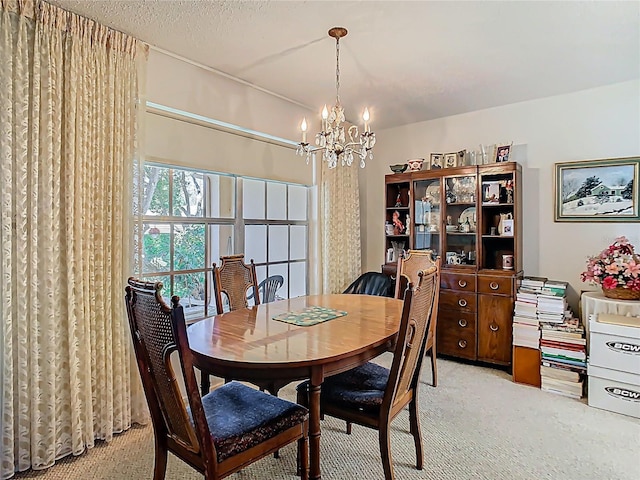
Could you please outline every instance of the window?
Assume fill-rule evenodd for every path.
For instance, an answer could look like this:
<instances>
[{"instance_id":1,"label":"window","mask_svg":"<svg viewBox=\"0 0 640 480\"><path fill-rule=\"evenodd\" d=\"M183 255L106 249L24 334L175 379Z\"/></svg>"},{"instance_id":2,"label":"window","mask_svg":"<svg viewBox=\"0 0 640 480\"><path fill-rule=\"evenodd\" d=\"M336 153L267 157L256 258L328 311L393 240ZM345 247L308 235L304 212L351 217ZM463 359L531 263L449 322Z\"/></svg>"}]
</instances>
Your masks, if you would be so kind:
<instances>
[{"instance_id":1,"label":"window","mask_svg":"<svg viewBox=\"0 0 640 480\"><path fill-rule=\"evenodd\" d=\"M212 263L219 263L220 256L244 252L246 262L253 258L257 265L258 283L270 275L282 275L286 282L277 293L278 297L285 298L307 294L308 228L307 202L308 192L307 186L252 179L146 163L143 174L141 206L142 220L138 225L135 270L138 275L148 281L162 281L164 285L163 294L167 297L178 295L188 318L199 318L215 312L215 297L212 293Z\"/></svg>"}]
</instances>

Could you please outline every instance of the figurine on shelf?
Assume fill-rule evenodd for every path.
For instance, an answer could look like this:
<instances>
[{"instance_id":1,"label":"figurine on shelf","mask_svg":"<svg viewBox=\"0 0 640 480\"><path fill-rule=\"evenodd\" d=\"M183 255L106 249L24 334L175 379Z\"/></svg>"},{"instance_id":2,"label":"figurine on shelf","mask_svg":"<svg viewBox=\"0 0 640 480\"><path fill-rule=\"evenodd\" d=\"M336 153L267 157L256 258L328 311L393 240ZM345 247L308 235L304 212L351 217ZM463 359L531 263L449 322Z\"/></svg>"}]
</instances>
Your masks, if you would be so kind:
<instances>
[{"instance_id":1,"label":"figurine on shelf","mask_svg":"<svg viewBox=\"0 0 640 480\"><path fill-rule=\"evenodd\" d=\"M392 221L394 228L394 235L399 235L403 234L405 230L405 226L400 219L400 215L398 211L394 211L392 215Z\"/></svg>"},{"instance_id":2,"label":"figurine on shelf","mask_svg":"<svg viewBox=\"0 0 640 480\"><path fill-rule=\"evenodd\" d=\"M398 188L398 193L396 198L395 207L402 207L401 196L400 188Z\"/></svg>"},{"instance_id":3,"label":"figurine on shelf","mask_svg":"<svg viewBox=\"0 0 640 480\"><path fill-rule=\"evenodd\" d=\"M513 195L514 191L513 184L513 180L508 180L505 187L506 189L506 203L513 203L514 199Z\"/></svg>"}]
</instances>

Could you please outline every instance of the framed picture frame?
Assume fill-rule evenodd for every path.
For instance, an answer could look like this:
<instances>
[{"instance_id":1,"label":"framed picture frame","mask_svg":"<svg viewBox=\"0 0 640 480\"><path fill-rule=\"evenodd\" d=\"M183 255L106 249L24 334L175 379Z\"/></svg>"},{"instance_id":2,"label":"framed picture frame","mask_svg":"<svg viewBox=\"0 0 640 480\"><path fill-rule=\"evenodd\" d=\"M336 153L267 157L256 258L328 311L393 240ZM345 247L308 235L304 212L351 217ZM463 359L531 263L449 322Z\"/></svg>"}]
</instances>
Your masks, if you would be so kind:
<instances>
[{"instance_id":1,"label":"framed picture frame","mask_svg":"<svg viewBox=\"0 0 640 480\"><path fill-rule=\"evenodd\" d=\"M508 162L511 153L511 149L512 145L496 145L496 153L495 162L497 163Z\"/></svg>"},{"instance_id":2,"label":"framed picture frame","mask_svg":"<svg viewBox=\"0 0 640 480\"><path fill-rule=\"evenodd\" d=\"M482 203L487 204L500 203L500 193L502 185L500 181L492 181L488 182L482 182Z\"/></svg>"},{"instance_id":3,"label":"framed picture frame","mask_svg":"<svg viewBox=\"0 0 640 480\"><path fill-rule=\"evenodd\" d=\"M452 168L457 166L457 161L458 155L457 151L452 153L448 153L444 154L444 165L443 163L444 168Z\"/></svg>"},{"instance_id":4,"label":"framed picture frame","mask_svg":"<svg viewBox=\"0 0 640 480\"><path fill-rule=\"evenodd\" d=\"M555 187L554 222L640 222L639 193L639 185L640 157L619 158L556 163L554 183Z\"/></svg>"},{"instance_id":5,"label":"framed picture frame","mask_svg":"<svg viewBox=\"0 0 640 480\"><path fill-rule=\"evenodd\" d=\"M439 153L431 153L430 157L429 168L430 169L439 169L443 168L443 154Z\"/></svg>"}]
</instances>

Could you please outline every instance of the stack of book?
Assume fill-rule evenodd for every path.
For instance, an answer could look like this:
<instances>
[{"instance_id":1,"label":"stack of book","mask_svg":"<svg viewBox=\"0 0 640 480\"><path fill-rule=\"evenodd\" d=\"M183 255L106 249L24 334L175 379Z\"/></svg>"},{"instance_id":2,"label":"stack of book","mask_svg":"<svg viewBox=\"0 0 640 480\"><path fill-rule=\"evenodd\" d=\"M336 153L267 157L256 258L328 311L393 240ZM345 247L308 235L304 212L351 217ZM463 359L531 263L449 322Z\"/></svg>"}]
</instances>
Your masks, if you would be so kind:
<instances>
[{"instance_id":1,"label":"stack of book","mask_svg":"<svg viewBox=\"0 0 640 480\"><path fill-rule=\"evenodd\" d=\"M514 382L540 387L541 383L539 367L540 363L540 353L539 349L540 333L537 315L537 296L544 284L545 279L537 277L524 277L516 294L516 299L514 307L513 326L513 354L512 358L513 364L513 378Z\"/></svg>"},{"instance_id":2,"label":"stack of book","mask_svg":"<svg viewBox=\"0 0 640 480\"><path fill-rule=\"evenodd\" d=\"M586 370L586 346L585 331L578 318L564 318L562 322L541 322L541 336L540 347L542 354L540 371L541 375L541 386L542 390L560 394L574 398L581 398L583 393L583 381Z\"/></svg>"},{"instance_id":3,"label":"stack of book","mask_svg":"<svg viewBox=\"0 0 640 480\"><path fill-rule=\"evenodd\" d=\"M524 277L517 292L514 309L513 326L513 345L537 349L539 349L539 342L540 336L537 309L538 295L542 290L546 279L539 277Z\"/></svg>"},{"instance_id":4,"label":"stack of book","mask_svg":"<svg viewBox=\"0 0 640 480\"><path fill-rule=\"evenodd\" d=\"M571 316L567 306L566 295L567 282L563 282L547 280L537 295L537 309L538 319L540 322L555 323L562 323L567 316Z\"/></svg>"},{"instance_id":5,"label":"stack of book","mask_svg":"<svg viewBox=\"0 0 640 480\"><path fill-rule=\"evenodd\" d=\"M513 319L513 345L537 349L539 348L539 341L540 337L539 326L536 309L537 305L534 293L522 292L521 288L516 295L515 307ZM534 298L529 298L532 294Z\"/></svg>"}]
</instances>

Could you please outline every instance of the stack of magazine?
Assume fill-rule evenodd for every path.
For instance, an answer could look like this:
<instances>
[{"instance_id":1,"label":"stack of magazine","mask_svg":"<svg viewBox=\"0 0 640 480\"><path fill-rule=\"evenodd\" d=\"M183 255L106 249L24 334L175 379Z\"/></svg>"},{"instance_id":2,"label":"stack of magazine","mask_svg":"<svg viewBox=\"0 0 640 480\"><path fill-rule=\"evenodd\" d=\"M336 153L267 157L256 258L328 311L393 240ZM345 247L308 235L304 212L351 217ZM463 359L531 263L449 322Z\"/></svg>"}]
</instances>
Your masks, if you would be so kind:
<instances>
[{"instance_id":1,"label":"stack of magazine","mask_svg":"<svg viewBox=\"0 0 640 480\"><path fill-rule=\"evenodd\" d=\"M541 355L541 386L542 390L560 394L574 398L581 398L583 394L583 382L586 371L586 341L584 327L576 317L564 318L562 322L541 322L541 339L540 343Z\"/></svg>"}]
</instances>

